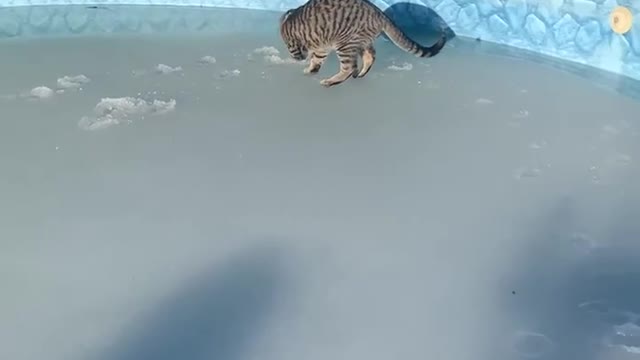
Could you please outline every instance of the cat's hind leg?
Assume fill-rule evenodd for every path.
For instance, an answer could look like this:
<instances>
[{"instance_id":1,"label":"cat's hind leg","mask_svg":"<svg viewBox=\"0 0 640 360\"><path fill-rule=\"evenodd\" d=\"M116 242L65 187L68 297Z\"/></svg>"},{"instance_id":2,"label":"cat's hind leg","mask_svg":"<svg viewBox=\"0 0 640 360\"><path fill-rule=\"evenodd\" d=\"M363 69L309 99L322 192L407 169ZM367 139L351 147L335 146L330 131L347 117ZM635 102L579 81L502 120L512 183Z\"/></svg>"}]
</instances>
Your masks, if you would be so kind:
<instances>
[{"instance_id":1,"label":"cat's hind leg","mask_svg":"<svg viewBox=\"0 0 640 360\"><path fill-rule=\"evenodd\" d=\"M328 52L324 51L313 51L310 55L309 65L304 69L304 74L314 74L318 72L322 66L328 56Z\"/></svg>"},{"instance_id":2,"label":"cat's hind leg","mask_svg":"<svg viewBox=\"0 0 640 360\"><path fill-rule=\"evenodd\" d=\"M323 79L320 83L324 86L328 87L332 86L337 85L343 82L354 75L357 71L357 65L358 51L356 47L352 46L347 46L336 49L336 53L340 64L340 71L331 77L326 79Z\"/></svg>"},{"instance_id":3,"label":"cat's hind leg","mask_svg":"<svg viewBox=\"0 0 640 360\"><path fill-rule=\"evenodd\" d=\"M353 77L360 78L365 76L369 71L373 65L375 61L376 57L376 51L373 45L368 45L364 50L362 54L363 64L362 68L358 74Z\"/></svg>"}]
</instances>

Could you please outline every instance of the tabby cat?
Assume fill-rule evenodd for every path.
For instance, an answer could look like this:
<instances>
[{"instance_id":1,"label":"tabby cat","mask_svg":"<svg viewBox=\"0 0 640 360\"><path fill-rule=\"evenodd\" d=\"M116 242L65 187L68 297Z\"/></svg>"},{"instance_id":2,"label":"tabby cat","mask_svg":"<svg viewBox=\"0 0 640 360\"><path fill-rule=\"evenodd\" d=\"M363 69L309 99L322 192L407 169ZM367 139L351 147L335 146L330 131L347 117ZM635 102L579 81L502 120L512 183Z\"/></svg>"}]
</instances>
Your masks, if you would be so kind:
<instances>
[{"instance_id":1,"label":"tabby cat","mask_svg":"<svg viewBox=\"0 0 640 360\"><path fill-rule=\"evenodd\" d=\"M444 46L447 38L443 36L437 43L430 47L425 47L415 42L406 35L378 8L367 0L311 0L297 8L286 11L280 18L280 33L292 58L300 61L309 58L309 65L304 69L305 74L317 73L331 51L335 50L340 63L340 71L331 77L320 81L323 86L331 86L339 84L351 77L362 78L369 72L375 60L376 51L373 46L375 39L383 32L400 48L419 57L430 57L436 55ZM362 56L363 68L358 72L357 58Z\"/></svg>"}]
</instances>

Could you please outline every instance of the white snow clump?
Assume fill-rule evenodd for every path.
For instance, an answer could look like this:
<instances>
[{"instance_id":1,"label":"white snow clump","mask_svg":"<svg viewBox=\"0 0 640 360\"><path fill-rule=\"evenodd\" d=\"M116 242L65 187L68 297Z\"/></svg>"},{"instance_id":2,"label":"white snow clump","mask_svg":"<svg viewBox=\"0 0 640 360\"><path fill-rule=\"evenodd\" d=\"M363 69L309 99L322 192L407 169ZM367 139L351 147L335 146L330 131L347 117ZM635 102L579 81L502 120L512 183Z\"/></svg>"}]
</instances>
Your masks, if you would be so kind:
<instances>
[{"instance_id":1,"label":"white snow clump","mask_svg":"<svg viewBox=\"0 0 640 360\"><path fill-rule=\"evenodd\" d=\"M173 67L163 64L158 64L155 68L155 72L162 74L168 74L176 72L180 72L183 70L181 66Z\"/></svg>"},{"instance_id":2,"label":"white snow clump","mask_svg":"<svg viewBox=\"0 0 640 360\"><path fill-rule=\"evenodd\" d=\"M89 83L90 79L84 75L78 75L74 76L64 76L61 78L57 79L57 87L60 89L65 89L78 88L85 84Z\"/></svg>"},{"instance_id":3,"label":"white snow clump","mask_svg":"<svg viewBox=\"0 0 640 360\"><path fill-rule=\"evenodd\" d=\"M125 97L120 98L104 98L94 107L94 116L86 116L82 117L78 125L82 130L100 130L114 125L118 125L124 122L132 122L134 117L142 118L146 115L159 115L167 113L174 110L176 105L175 98L168 101L164 101L155 99L150 103L141 98Z\"/></svg>"},{"instance_id":4,"label":"white snow clump","mask_svg":"<svg viewBox=\"0 0 640 360\"><path fill-rule=\"evenodd\" d=\"M41 99L49 98L53 96L54 95L54 91L50 88L45 86L39 86L34 88L29 92L28 96L31 97Z\"/></svg>"},{"instance_id":5,"label":"white snow clump","mask_svg":"<svg viewBox=\"0 0 640 360\"><path fill-rule=\"evenodd\" d=\"M199 61L200 63L205 64L214 64L218 61L217 60L215 57L206 55L208 56L203 56Z\"/></svg>"},{"instance_id":6,"label":"white snow clump","mask_svg":"<svg viewBox=\"0 0 640 360\"><path fill-rule=\"evenodd\" d=\"M410 63L406 63L406 62L400 65L395 65L395 64L388 66L388 69L395 71L409 71L413 69L413 65Z\"/></svg>"}]
</instances>

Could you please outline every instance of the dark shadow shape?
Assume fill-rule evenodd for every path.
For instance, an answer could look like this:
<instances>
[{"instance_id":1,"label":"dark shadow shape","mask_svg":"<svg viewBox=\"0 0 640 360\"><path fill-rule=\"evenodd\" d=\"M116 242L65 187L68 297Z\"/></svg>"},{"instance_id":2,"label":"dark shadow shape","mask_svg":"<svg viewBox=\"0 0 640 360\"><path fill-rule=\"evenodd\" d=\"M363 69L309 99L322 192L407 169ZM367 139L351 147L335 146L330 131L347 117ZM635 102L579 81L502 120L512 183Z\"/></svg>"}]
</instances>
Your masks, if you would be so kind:
<instances>
[{"instance_id":1,"label":"dark shadow shape","mask_svg":"<svg viewBox=\"0 0 640 360\"><path fill-rule=\"evenodd\" d=\"M277 302L282 283L283 272L280 254L273 248L261 248L252 250L228 261L226 265L212 267L197 275L173 296L160 304L153 306L152 310L133 323L132 329L123 334L120 340L98 358L105 360L237 360L243 359L243 351L248 343L260 332L261 327Z\"/></svg>"},{"instance_id":2,"label":"dark shadow shape","mask_svg":"<svg viewBox=\"0 0 640 360\"><path fill-rule=\"evenodd\" d=\"M433 42L444 33L449 40L457 36L447 23L432 9L420 4L404 2L398 2L388 7L384 12L403 32L415 40L425 44L429 44Z\"/></svg>"},{"instance_id":3,"label":"dark shadow shape","mask_svg":"<svg viewBox=\"0 0 640 360\"><path fill-rule=\"evenodd\" d=\"M619 216L617 223L611 225L612 231L604 235L622 246L592 249L580 258L572 254L570 239L573 232L588 225L575 216L577 208L571 198L565 198L542 219L533 226L535 230L530 233L529 247L523 251L522 267L515 270L509 280L509 289L516 292L505 291L503 304L510 323L547 336L553 344L548 353L537 358L547 360L563 360L570 359L593 360L602 358L602 351L611 351L605 343L631 345L640 339L616 336L614 327L636 319L628 314L640 314L640 245L636 242L640 235L640 227L635 219L638 209L623 209L628 216ZM616 352L617 358L626 359L630 355L620 348Z\"/></svg>"},{"instance_id":4,"label":"dark shadow shape","mask_svg":"<svg viewBox=\"0 0 640 360\"><path fill-rule=\"evenodd\" d=\"M567 264L565 258L567 253L561 250L568 240L569 235L575 230L577 223L572 199L568 197L559 200L555 206L545 213L543 217L533 223L526 242L528 246L523 251L522 267L513 273L509 283L510 288L516 290L516 294L505 294L507 315L513 325L523 330L544 334L552 345L538 358L548 360L554 359L561 360L571 359L592 360L597 359L597 351L585 345L602 333L602 328L596 327L580 316L577 305L576 294L585 285L573 278L575 269ZM510 336L508 342L512 357L517 347L514 337ZM525 349L534 352L538 349ZM527 344L523 339L520 344ZM527 347L521 345L521 350Z\"/></svg>"}]
</instances>

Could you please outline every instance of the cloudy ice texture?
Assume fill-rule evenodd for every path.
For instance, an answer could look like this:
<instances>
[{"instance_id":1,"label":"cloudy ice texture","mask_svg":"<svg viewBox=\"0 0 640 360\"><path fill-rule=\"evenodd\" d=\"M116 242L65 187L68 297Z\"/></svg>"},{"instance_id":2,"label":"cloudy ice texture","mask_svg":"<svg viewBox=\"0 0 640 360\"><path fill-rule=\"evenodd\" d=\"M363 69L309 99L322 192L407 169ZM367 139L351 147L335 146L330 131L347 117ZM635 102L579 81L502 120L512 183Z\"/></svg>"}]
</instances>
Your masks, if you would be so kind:
<instances>
[{"instance_id":1,"label":"cloudy ice texture","mask_svg":"<svg viewBox=\"0 0 640 360\"><path fill-rule=\"evenodd\" d=\"M0 100L14 100L18 97L16 95L12 94L6 95L8 94L2 94L4 95L0 95Z\"/></svg>"},{"instance_id":2,"label":"cloudy ice texture","mask_svg":"<svg viewBox=\"0 0 640 360\"><path fill-rule=\"evenodd\" d=\"M58 79L57 80L57 87L60 89L69 89L78 88L90 82L90 79L84 75L80 75L70 76L64 76Z\"/></svg>"},{"instance_id":3,"label":"cloudy ice texture","mask_svg":"<svg viewBox=\"0 0 640 360\"><path fill-rule=\"evenodd\" d=\"M167 74L184 71L183 70L181 66L172 67L168 65L163 64L159 64L154 68L155 72L162 74Z\"/></svg>"},{"instance_id":4,"label":"cloudy ice texture","mask_svg":"<svg viewBox=\"0 0 640 360\"><path fill-rule=\"evenodd\" d=\"M173 99L166 101L155 99L149 102L141 98L127 97L119 98L104 98L95 106L93 116L83 116L78 125L80 128L87 131L104 129L114 125L131 122L136 118L143 118L147 115L159 115L167 113L174 110L177 102Z\"/></svg>"},{"instance_id":5,"label":"cloudy ice texture","mask_svg":"<svg viewBox=\"0 0 640 360\"><path fill-rule=\"evenodd\" d=\"M546 336L540 333L527 331L517 331L513 337L512 342L513 350L521 356L530 359L543 357L545 355L549 353L553 346L553 342Z\"/></svg>"}]
</instances>

